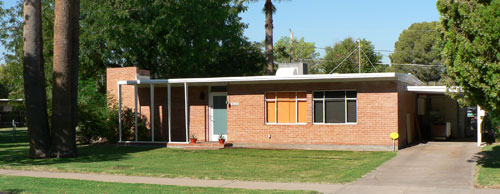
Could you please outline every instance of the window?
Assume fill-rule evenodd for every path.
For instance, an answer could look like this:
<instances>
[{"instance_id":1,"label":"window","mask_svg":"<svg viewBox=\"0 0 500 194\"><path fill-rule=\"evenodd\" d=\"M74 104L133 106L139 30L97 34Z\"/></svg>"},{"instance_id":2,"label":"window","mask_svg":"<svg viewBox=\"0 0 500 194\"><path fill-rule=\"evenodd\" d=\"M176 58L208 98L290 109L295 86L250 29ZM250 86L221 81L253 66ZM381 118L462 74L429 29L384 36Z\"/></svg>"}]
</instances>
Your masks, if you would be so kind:
<instances>
[{"instance_id":1,"label":"window","mask_svg":"<svg viewBox=\"0 0 500 194\"><path fill-rule=\"evenodd\" d=\"M285 123L289 124L302 123L306 123L307 104L306 101L306 92L267 92L265 101L266 109L266 123L270 124Z\"/></svg>"},{"instance_id":2,"label":"window","mask_svg":"<svg viewBox=\"0 0 500 194\"><path fill-rule=\"evenodd\" d=\"M315 124L330 123L357 123L357 91L317 91L313 93L313 106L314 112L313 121Z\"/></svg>"}]
</instances>

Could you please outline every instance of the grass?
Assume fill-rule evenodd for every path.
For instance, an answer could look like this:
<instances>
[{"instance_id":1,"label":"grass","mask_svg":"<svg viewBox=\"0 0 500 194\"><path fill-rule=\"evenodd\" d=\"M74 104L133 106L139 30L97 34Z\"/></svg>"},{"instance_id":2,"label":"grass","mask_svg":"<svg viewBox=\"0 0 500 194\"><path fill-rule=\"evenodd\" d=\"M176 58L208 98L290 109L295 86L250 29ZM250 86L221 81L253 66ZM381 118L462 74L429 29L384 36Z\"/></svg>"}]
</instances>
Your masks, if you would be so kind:
<instances>
[{"instance_id":1,"label":"grass","mask_svg":"<svg viewBox=\"0 0 500 194\"><path fill-rule=\"evenodd\" d=\"M214 179L260 181L283 182L345 183L353 181L363 176L394 156L393 152L367 152L333 151L290 150L225 149L221 150L207 150L201 151L145 147L121 147L110 145L78 146L79 157L75 158L29 159L26 131L18 131L18 137L12 139L12 132L0 130L0 168L69 172L97 173L163 177L184 177L202 179Z\"/></svg>"},{"instance_id":2,"label":"grass","mask_svg":"<svg viewBox=\"0 0 500 194\"><path fill-rule=\"evenodd\" d=\"M11 193L15 194L20 193L71 193L75 194L80 193L95 193L118 194L125 193L129 194L156 193L174 193L178 194L187 193L191 194L196 193L240 193L244 194L277 193L288 193L292 194L297 193L317 193L310 191L294 191L272 190L258 190L236 189L225 188L203 187L191 187L179 186L161 185L139 184L118 183L104 182L64 179L42 178L7 176L0 176L0 193Z\"/></svg>"},{"instance_id":3,"label":"grass","mask_svg":"<svg viewBox=\"0 0 500 194\"><path fill-rule=\"evenodd\" d=\"M500 188L500 144L492 145L483 147L482 153L481 151L482 156L478 162L479 172L477 179L479 186L493 188Z\"/></svg>"}]
</instances>

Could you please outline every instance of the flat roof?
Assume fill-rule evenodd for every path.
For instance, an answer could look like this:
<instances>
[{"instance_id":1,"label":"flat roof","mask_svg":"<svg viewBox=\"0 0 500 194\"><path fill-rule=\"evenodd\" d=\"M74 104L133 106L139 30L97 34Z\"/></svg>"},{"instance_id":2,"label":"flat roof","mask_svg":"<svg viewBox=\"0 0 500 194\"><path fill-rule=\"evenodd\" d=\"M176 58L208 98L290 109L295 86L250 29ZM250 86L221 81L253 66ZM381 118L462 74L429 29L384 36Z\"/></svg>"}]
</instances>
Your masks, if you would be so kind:
<instances>
[{"instance_id":1,"label":"flat roof","mask_svg":"<svg viewBox=\"0 0 500 194\"><path fill-rule=\"evenodd\" d=\"M172 84L182 84L187 83L197 85L207 85L211 83L222 83L241 84L264 83L297 83L320 82L338 82L361 81L399 81L411 85L423 85L423 83L411 74L391 73L360 73L338 74L314 74L286 76L250 76L228 77L191 78L156 79L123 80L117 83L121 85L132 85L151 84L160 85L169 83Z\"/></svg>"},{"instance_id":2,"label":"flat roof","mask_svg":"<svg viewBox=\"0 0 500 194\"><path fill-rule=\"evenodd\" d=\"M412 92L418 93L435 94L444 94L448 91L449 92L455 92L455 90L448 89L446 86L407 86L407 91Z\"/></svg>"}]
</instances>

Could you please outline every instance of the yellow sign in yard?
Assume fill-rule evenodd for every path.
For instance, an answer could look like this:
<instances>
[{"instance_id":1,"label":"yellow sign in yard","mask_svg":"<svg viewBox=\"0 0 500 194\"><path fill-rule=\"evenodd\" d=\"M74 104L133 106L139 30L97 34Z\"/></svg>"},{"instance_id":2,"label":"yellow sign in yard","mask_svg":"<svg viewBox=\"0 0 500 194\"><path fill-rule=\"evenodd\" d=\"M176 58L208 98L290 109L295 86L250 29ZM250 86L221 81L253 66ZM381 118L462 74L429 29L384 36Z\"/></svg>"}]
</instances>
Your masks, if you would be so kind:
<instances>
[{"instance_id":1,"label":"yellow sign in yard","mask_svg":"<svg viewBox=\"0 0 500 194\"><path fill-rule=\"evenodd\" d=\"M394 140L399 138L399 134L395 132L394 132L390 134L390 138Z\"/></svg>"}]
</instances>

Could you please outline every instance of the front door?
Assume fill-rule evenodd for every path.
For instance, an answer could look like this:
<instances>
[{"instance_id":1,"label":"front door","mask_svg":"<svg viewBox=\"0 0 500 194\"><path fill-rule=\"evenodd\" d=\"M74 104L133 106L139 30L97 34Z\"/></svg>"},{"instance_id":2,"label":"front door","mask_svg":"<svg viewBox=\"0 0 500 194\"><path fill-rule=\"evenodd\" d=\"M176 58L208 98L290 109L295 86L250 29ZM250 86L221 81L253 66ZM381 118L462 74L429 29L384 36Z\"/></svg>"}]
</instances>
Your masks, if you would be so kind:
<instances>
[{"instance_id":1,"label":"front door","mask_svg":"<svg viewBox=\"0 0 500 194\"><path fill-rule=\"evenodd\" d=\"M219 136L219 135L223 135L227 140L227 95L224 93L213 93L212 92L210 102L211 100L210 107L211 107L210 112L210 126L211 136L210 140L213 141L217 141Z\"/></svg>"}]
</instances>

